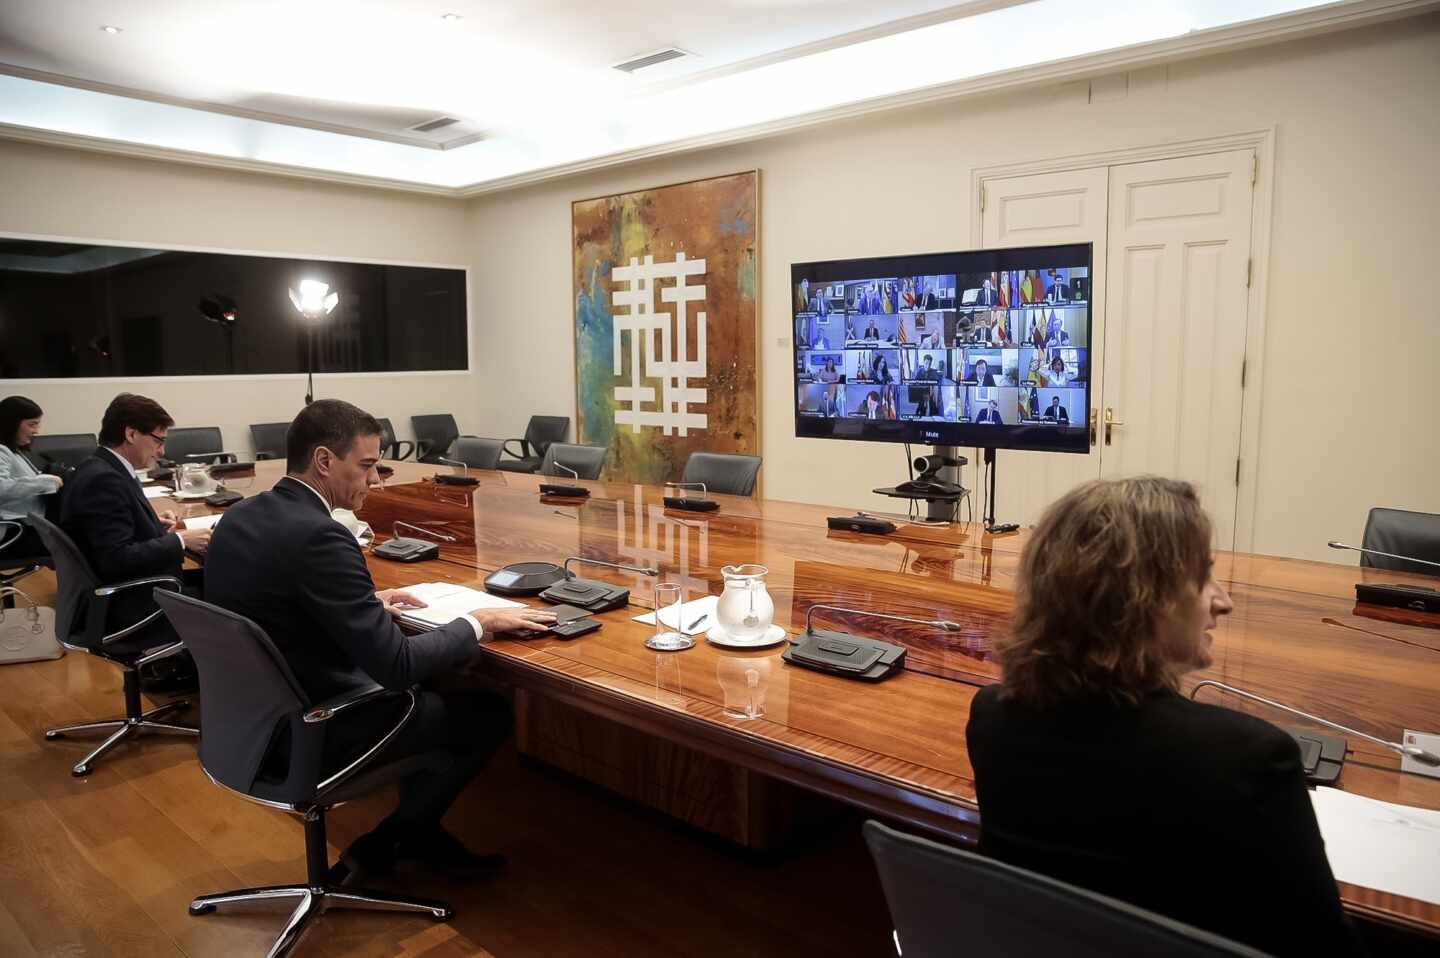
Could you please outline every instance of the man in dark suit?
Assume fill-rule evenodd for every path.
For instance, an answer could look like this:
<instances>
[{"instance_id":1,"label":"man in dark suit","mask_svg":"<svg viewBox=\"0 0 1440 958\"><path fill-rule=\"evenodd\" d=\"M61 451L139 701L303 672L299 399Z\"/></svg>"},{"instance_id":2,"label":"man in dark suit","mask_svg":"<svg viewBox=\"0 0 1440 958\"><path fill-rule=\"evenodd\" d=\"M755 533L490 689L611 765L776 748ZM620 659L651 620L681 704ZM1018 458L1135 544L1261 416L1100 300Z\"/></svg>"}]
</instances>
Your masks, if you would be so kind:
<instances>
[{"instance_id":1,"label":"man in dark suit","mask_svg":"<svg viewBox=\"0 0 1440 958\"><path fill-rule=\"evenodd\" d=\"M973 304L978 307L991 307L997 305L998 301L998 296L997 292L993 287L990 279L983 280L982 285Z\"/></svg>"},{"instance_id":2,"label":"man in dark suit","mask_svg":"<svg viewBox=\"0 0 1440 958\"><path fill-rule=\"evenodd\" d=\"M273 489L234 505L219 525L207 561L207 599L260 625L274 642L313 702L375 684L399 690L454 672L473 659L484 635L507 631L542 631L556 620L553 612L528 609L478 609L429 633L407 637L394 622L401 609L424 604L400 589L377 592L354 534L331 517L332 508L361 509L370 484L378 482L381 426L373 417L347 402L325 399L308 405L292 422L287 433L287 473ZM411 860L456 877L493 874L505 861L502 855L474 855L439 825L442 816L509 733L509 704L497 693L476 689L438 691L428 688L420 692L415 714L382 754L388 759L441 750L450 759L447 770L417 772L401 781L399 808L344 852L332 878L344 882L390 871L399 859ZM374 745L398 721L394 702L382 701L373 707L359 706L336 719L326 742L327 773L341 769Z\"/></svg>"},{"instance_id":3,"label":"man in dark suit","mask_svg":"<svg viewBox=\"0 0 1440 958\"><path fill-rule=\"evenodd\" d=\"M987 361L983 359L977 359L973 366L971 381L973 381L976 385L984 387L993 387L996 385L993 375L989 370Z\"/></svg>"},{"instance_id":4,"label":"man in dark suit","mask_svg":"<svg viewBox=\"0 0 1440 958\"><path fill-rule=\"evenodd\" d=\"M165 439L173 418L152 398L122 393L111 402L103 416L96 453L80 464L62 494L59 525L69 535L103 582L116 583L153 576L181 576L185 551L203 555L211 536L209 529L188 529L172 512L157 514L143 493L137 471L149 468L164 449ZM111 606L105 630L113 631L137 621L156 609L148 590L135 589L120 594ZM156 623L154 644L170 641L163 618ZM199 577L188 577L198 595Z\"/></svg>"},{"instance_id":5,"label":"man in dark suit","mask_svg":"<svg viewBox=\"0 0 1440 958\"><path fill-rule=\"evenodd\" d=\"M977 417L977 423L996 424L1003 424L1003 420L998 408L998 404L995 400L991 400L988 407L981 409Z\"/></svg>"},{"instance_id":6,"label":"man in dark suit","mask_svg":"<svg viewBox=\"0 0 1440 958\"><path fill-rule=\"evenodd\" d=\"M1068 411L1061 404L1060 398L1057 395L1052 398L1052 404L1044 410L1043 418L1054 421L1061 424L1069 424Z\"/></svg>"}]
</instances>

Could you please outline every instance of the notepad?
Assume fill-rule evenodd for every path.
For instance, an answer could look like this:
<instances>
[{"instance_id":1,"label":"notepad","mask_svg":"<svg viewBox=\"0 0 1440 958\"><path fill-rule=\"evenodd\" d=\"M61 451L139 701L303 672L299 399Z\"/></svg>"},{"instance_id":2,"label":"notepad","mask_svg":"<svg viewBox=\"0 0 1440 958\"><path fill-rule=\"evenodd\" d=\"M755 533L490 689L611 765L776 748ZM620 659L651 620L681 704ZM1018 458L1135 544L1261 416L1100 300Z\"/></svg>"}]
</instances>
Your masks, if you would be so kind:
<instances>
[{"instance_id":1,"label":"notepad","mask_svg":"<svg viewBox=\"0 0 1440 958\"><path fill-rule=\"evenodd\" d=\"M142 487L144 496L149 499L173 497L175 491L168 487L161 485L149 485Z\"/></svg>"},{"instance_id":2,"label":"notepad","mask_svg":"<svg viewBox=\"0 0 1440 958\"><path fill-rule=\"evenodd\" d=\"M404 591L427 603L426 608L406 610L402 617L402 621L424 629L434 629L477 609L522 608L524 604L451 583L432 582L405 587Z\"/></svg>"},{"instance_id":3,"label":"notepad","mask_svg":"<svg viewBox=\"0 0 1440 958\"><path fill-rule=\"evenodd\" d=\"M703 633L716 624L716 613L719 597L712 594L681 604L680 625L679 631L686 635L694 635ZM649 625L655 625L655 613L653 612L634 617L634 621ZM670 608L664 609L664 625L672 626Z\"/></svg>"},{"instance_id":4,"label":"notepad","mask_svg":"<svg viewBox=\"0 0 1440 958\"><path fill-rule=\"evenodd\" d=\"M1332 871L1338 880L1440 905L1440 812L1379 801L1328 787L1318 787L1310 794Z\"/></svg>"},{"instance_id":5,"label":"notepad","mask_svg":"<svg viewBox=\"0 0 1440 958\"><path fill-rule=\"evenodd\" d=\"M186 530L203 529L212 529L223 517L225 513L217 513L210 515L187 517L184 520L184 525Z\"/></svg>"}]
</instances>

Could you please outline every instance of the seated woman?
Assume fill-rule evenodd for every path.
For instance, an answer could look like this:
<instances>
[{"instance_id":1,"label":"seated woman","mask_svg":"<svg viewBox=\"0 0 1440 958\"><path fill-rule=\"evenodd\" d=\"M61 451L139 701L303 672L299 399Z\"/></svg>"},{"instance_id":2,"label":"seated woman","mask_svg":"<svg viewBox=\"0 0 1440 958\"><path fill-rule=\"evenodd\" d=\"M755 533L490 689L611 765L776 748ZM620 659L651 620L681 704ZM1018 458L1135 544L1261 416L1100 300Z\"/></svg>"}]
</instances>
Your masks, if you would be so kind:
<instances>
[{"instance_id":1,"label":"seated woman","mask_svg":"<svg viewBox=\"0 0 1440 958\"><path fill-rule=\"evenodd\" d=\"M1181 676L1210 665L1211 631L1232 608L1230 597L1211 575L1211 525L1189 483L1146 477L1083 484L1050 506L1020 557L1013 630L996 644L1004 682L982 689L973 700L967 734L982 820L981 847L996 858L1110 896L1281 956L1356 953L1306 788L1297 745L1288 734L1258 718L1179 695Z\"/></svg>"},{"instance_id":2,"label":"seated woman","mask_svg":"<svg viewBox=\"0 0 1440 958\"><path fill-rule=\"evenodd\" d=\"M0 562L8 557L21 558L49 555L35 530L23 520L31 513L45 514L47 505L63 483L60 477L42 474L27 455L32 438L39 434L43 412L39 405L26 397L13 396L0 400L0 519L21 522L22 530L18 539L10 542L0 554ZM6 539L6 533L0 530L0 540Z\"/></svg>"}]
</instances>

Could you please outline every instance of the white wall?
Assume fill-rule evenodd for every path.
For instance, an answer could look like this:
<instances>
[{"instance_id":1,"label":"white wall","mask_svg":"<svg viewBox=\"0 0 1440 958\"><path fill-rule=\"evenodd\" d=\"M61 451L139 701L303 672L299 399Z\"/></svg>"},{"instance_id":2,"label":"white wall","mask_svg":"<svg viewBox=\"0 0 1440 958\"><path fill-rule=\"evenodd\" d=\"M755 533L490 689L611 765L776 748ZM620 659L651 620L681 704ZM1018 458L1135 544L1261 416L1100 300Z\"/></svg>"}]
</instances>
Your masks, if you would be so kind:
<instances>
[{"instance_id":1,"label":"white wall","mask_svg":"<svg viewBox=\"0 0 1440 958\"><path fill-rule=\"evenodd\" d=\"M159 247L172 245L309 256L464 265L470 244L463 204L453 199L355 188L272 176L239 173L35 145L0 141L0 234L36 234ZM250 449L249 423L290 420L304 402L305 376L149 379L128 381L6 382L1 389L30 396L45 409L43 428L50 433L96 432L105 406L118 391L136 391L158 400L180 425L220 425L228 449ZM316 377L316 396L346 399L392 421L401 438L411 436L409 417L420 412L453 412L463 433L479 426L473 375L459 373L440 375L329 375ZM472 324L480 316L472 294Z\"/></svg>"},{"instance_id":2,"label":"white wall","mask_svg":"<svg viewBox=\"0 0 1440 958\"><path fill-rule=\"evenodd\" d=\"M791 262L967 247L973 234L968 189L972 168L1277 127L1277 156L1254 551L1335 560L1323 543L1338 536L1358 541L1368 507L1381 504L1440 513L1440 440L1426 420L1433 405L1430 371L1440 353L1440 316L1416 285L1433 280L1440 243L1440 192L1433 187L1440 139L1440 17L1431 16L1241 53L1171 64L1167 84L1088 104L1083 84L891 112L737 146L708 150L475 199L469 225L474 288L488 315L511 317L517 336L489 342L479 356L479 404L486 410L485 435L516 435L530 413L574 414L573 325L569 204L572 200L755 168L761 169L761 350L763 482L766 496L876 509L888 507L868 490L904 477L901 447L794 438L788 281Z\"/></svg>"}]
</instances>

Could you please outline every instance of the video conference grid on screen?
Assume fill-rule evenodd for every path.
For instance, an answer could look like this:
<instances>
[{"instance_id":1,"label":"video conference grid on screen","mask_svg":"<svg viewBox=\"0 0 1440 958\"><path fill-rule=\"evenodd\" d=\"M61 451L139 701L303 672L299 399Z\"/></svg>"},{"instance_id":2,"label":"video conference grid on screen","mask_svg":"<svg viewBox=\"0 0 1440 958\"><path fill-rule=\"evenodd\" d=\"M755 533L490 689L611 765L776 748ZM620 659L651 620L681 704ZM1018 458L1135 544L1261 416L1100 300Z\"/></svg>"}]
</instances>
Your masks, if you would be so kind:
<instances>
[{"instance_id":1,"label":"video conference grid on screen","mask_svg":"<svg viewBox=\"0 0 1440 958\"><path fill-rule=\"evenodd\" d=\"M802 435L843 435L848 438L903 438L911 440L1018 447L1075 446L1075 435L1085 436L1089 365L1089 265L1050 265L1041 260L1022 268L909 275L864 275L821 281L802 274L795 286L797 421ZM861 423L940 424L940 429L867 430L808 428L800 420L857 420ZM1028 437L995 435L993 442L970 430L944 429L943 424L992 427L1015 426L1047 427L1048 439L1027 428ZM1060 253L1060 262L1089 261L1088 246L1028 251ZM933 265L939 256L916 257ZM955 260L984 254L954 254Z\"/></svg>"}]
</instances>

